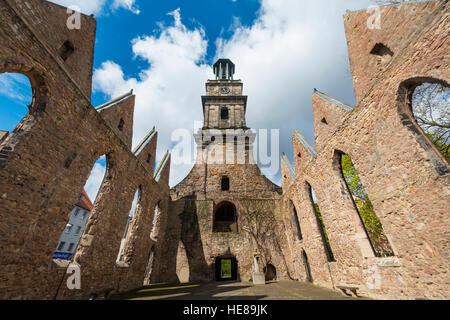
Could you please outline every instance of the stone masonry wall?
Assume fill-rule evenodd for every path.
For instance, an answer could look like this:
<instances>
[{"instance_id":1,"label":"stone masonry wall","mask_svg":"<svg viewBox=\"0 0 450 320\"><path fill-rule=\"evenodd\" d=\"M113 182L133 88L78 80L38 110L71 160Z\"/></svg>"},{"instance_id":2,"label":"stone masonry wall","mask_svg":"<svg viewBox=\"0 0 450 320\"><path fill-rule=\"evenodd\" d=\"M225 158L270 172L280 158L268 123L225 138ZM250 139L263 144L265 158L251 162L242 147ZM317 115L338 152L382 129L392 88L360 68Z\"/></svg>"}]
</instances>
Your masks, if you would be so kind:
<instances>
[{"instance_id":1,"label":"stone masonry wall","mask_svg":"<svg viewBox=\"0 0 450 320\"><path fill-rule=\"evenodd\" d=\"M132 132L132 117L134 109L134 95L112 106L103 114L92 107L89 100L90 94L95 33L95 19L82 15L81 30L69 31L66 27L67 14L64 8L41 0L17 1L0 1L0 72L16 72L29 76L33 91L33 102L28 113L16 128L0 146L0 249L0 299L40 299L87 298L93 293L109 288L123 290L142 285L151 241L149 237L154 208L158 202L167 213L169 197L168 177L166 173L158 182L153 179L153 168L149 168L142 157L155 153L156 143L149 143L137 157L131 150L131 136L120 137L116 130L120 118L124 119L124 132ZM101 155L107 155L107 172L73 262L81 267L81 290L67 290L65 283L66 266L51 260L61 232L66 226L70 213L80 194L94 164ZM115 263L134 195L139 186L142 191L142 199L133 226L132 255L127 268L119 268ZM75 50L64 62L57 51L67 39L74 44ZM118 110L117 119L113 117L114 110ZM171 165L168 160L165 170Z\"/></svg>"},{"instance_id":2,"label":"stone masonry wall","mask_svg":"<svg viewBox=\"0 0 450 320\"><path fill-rule=\"evenodd\" d=\"M364 11L347 14L344 18L356 96L358 102L354 109L343 113L340 101L328 101L314 94L313 105L315 119L333 119L328 125L315 120L316 154L308 152L307 143L298 134L294 134L295 176L290 175L284 162L283 189L283 213L293 260L299 279L306 279L302 249L307 253L314 283L338 290L339 286L358 287L361 295L383 299L446 299L450 298L449 255L449 218L450 174L449 165L415 122L410 109L410 96L415 87L424 82L438 82L447 86L450 78L450 63L448 33L450 25L450 5L446 0L382 8L381 29L368 30L367 23L370 14ZM385 231L396 256L380 258L375 256L340 171L338 155L342 152L350 156ZM314 188L336 262L328 262L319 239L307 183ZM300 223L305 233L303 241L292 241L288 200L292 200L297 207ZM394 54L386 60L370 53L376 43L383 43ZM327 110L341 110L328 117Z\"/></svg>"}]
</instances>

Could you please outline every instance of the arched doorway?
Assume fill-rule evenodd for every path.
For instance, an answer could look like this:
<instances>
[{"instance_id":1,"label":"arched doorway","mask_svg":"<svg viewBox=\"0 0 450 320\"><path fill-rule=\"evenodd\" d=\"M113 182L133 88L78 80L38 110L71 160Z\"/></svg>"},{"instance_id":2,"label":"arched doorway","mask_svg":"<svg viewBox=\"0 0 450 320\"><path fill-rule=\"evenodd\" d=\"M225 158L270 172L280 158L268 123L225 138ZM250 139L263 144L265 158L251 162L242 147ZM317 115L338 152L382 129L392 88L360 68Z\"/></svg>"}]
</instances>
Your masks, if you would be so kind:
<instances>
[{"instance_id":1,"label":"arched doorway","mask_svg":"<svg viewBox=\"0 0 450 320\"><path fill-rule=\"evenodd\" d=\"M235 205L230 202L226 201L217 205L214 211L214 217L213 232L238 232L237 217L237 213Z\"/></svg>"},{"instance_id":2,"label":"arched doorway","mask_svg":"<svg viewBox=\"0 0 450 320\"><path fill-rule=\"evenodd\" d=\"M273 281L277 279L277 274L275 266L271 265L273 264L268 264L267 267L264 267L265 279L267 281Z\"/></svg>"},{"instance_id":3,"label":"arched doorway","mask_svg":"<svg viewBox=\"0 0 450 320\"><path fill-rule=\"evenodd\" d=\"M215 271L216 276L215 277L217 282L230 281L237 281L238 277L238 265L237 261L235 257L217 257L215 263Z\"/></svg>"}]
</instances>

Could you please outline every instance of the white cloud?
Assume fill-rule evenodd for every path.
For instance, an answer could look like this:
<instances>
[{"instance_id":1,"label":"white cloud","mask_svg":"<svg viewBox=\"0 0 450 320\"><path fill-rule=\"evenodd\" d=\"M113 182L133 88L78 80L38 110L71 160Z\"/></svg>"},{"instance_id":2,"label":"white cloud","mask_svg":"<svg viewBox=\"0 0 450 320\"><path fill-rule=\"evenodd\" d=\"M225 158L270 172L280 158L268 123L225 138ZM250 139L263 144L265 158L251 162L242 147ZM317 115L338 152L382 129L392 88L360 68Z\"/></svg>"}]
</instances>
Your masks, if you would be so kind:
<instances>
[{"instance_id":1,"label":"white cloud","mask_svg":"<svg viewBox=\"0 0 450 320\"><path fill-rule=\"evenodd\" d=\"M212 72L210 66L203 63L206 54L207 44L204 32L201 28L189 30L182 23L179 9L169 13L174 19L173 23L168 26L160 25L161 33L157 36L144 36L134 39L132 49L135 55L149 63L149 67L141 73L138 79L125 79L121 66L111 61L104 62L94 73L94 90L104 92L110 97L117 97L133 88L136 95L135 124L133 144L136 145L155 125L160 133L158 139L158 156L162 157L166 150L172 147L170 137L172 132L180 127L193 131L193 120L202 120L201 102L200 97L204 92L204 84ZM180 181L190 169L191 164L177 167L173 167L171 181Z\"/></svg>"},{"instance_id":2,"label":"white cloud","mask_svg":"<svg viewBox=\"0 0 450 320\"><path fill-rule=\"evenodd\" d=\"M75 6L80 8L81 12L86 14L90 14L101 15L106 9L108 7L113 11L122 8L126 9L138 15L140 12L136 5L136 0L48 0L51 2L67 7Z\"/></svg>"},{"instance_id":3,"label":"white cloud","mask_svg":"<svg viewBox=\"0 0 450 320\"><path fill-rule=\"evenodd\" d=\"M297 128L314 144L312 120L311 95L315 87L349 103L353 102L353 91L351 78L348 72L348 57L342 16L346 9L361 9L370 6L370 0L350 0L346 1L324 0L319 1L277 0L262 0L260 14L251 27L245 27L236 20L232 26L233 36L229 40L217 39L217 57L230 58L236 65L236 79L241 78L244 83L244 94L249 96L247 116L248 126L255 128L281 128L281 152L286 152L292 158L291 136L293 128ZM136 96L135 128L134 145L156 124L159 131L158 152L160 156L171 146L170 136L174 129L185 128L192 130L194 120L202 120L200 96L204 94L204 82L213 77L211 67L204 63L207 45L206 36L202 28L188 30L182 23L179 8L170 14L174 17L174 23L169 26L160 25L161 32L159 36L144 36L133 39L133 51L135 56L144 59L150 66L140 74L139 78L125 79L122 67L108 60L94 73L94 88L114 98L134 88ZM190 165L182 166L172 166L171 185L178 183L189 171ZM269 177L279 182L280 176Z\"/></svg>"},{"instance_id":4,"label":"white cloud","mask_svg":"<svg viewBox=\"0 0 450 320\"><path fill-rule=\"evenodd\" d=\"M113 11L115 9L122 8L126 9L136 14L140 14L140 10L136 7L136 1L134 0L114 0L112 7Z\"/></svg>"},{"instance_id":5,"label":"white cloud","mask_svg":"<svg viewBox=\"0 0 450 320\"><path fill-rule=\"evenodd\" d=\"M292 158L291 134L294 127L303 132L310 142L314 144L311 97L314 88L320 89L349 103L353 102L353 90L348 64L347 48L343 24L343 15L346 9L360 9L370 5L370 0L350 0L346 1L324 0L319 1L277 0L263 0L259 17L251 27L236 25L233 36L229 40L217 39L217 57L228 57L236 64L237 78L243 78L246 94L250 95L247 116L248 126L255 128L281 128L281 152L286 152Z\"/></svg>"},{"instance_id":6,"label":"white cloud","mask_svg":"<svg viewBox=\"0 0 450 320\"><path fill-rule=\"evenodd\" d=\"M31 85L29 79L25 76L21 74L9 73L0 74L0 95L4 96L11 100L19 102L25 105L27 104L31 104L32 96L32 92Z\"/></svg>"}]
</instances>

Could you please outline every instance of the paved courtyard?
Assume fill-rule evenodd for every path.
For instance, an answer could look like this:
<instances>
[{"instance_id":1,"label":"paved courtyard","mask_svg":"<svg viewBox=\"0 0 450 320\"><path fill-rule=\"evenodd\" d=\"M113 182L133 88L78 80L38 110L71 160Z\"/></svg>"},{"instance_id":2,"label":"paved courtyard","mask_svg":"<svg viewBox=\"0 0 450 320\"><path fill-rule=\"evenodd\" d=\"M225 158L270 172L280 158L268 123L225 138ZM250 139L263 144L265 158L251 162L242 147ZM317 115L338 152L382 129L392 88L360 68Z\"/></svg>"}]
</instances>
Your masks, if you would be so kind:
<instances>
[{"instance_id":1,"label":"paved courtyard","mask_svg":"<svg viewBox=\"0 0 450 320\"><path fill-rule=\"evenodd\" d=\"M279 282L272 282L262 286L256 286L249 282L243 283L236 282L232 283L197 283L175 284L166 283L147 286L118 296L111 297L111 299L130 300L342 300L355 299L336 292L331 290L320 288L311 284L292 281L281 281Z\"/></svg>"}]
</instances>

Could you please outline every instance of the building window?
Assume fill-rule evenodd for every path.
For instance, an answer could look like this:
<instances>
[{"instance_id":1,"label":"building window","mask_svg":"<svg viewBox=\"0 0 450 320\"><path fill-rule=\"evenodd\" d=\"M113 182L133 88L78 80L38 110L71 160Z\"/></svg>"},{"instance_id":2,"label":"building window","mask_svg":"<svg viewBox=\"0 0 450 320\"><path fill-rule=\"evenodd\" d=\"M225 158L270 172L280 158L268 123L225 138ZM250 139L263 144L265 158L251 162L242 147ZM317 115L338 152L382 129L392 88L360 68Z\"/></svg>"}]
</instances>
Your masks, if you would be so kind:
<instances>
[{"instance_id":1,"label":"building window","mask_svg":"<svg viewBox=\"0 0 450 320\"><path fill-rule=\"evenodd\" d=\"M85 210L83 213L83 220L85 220L88 214L87 210L86 212Z\"/></svg>"},{"instance_id":2,"label":"building window","mask_svg":"<svg viewBox=\"0 0 450 320\"><path fill-rule=\"evenodd\" d=\"M59 251L63 250L64 247L66 243L62 241L62 242L59 243L57 250Z\"/></svg>"},{"instance_id":3,"label":"building window","mask_svg":"<svg viewBox=\"0 0 450 320\"><path fill-rule=\"evenodd\" d=\"M125 122L124 122L123 118L122 120L121 118L118 126L118 129L121 131L123 131Z\"/></svg>"},{"instance_id":4,"label":"building window","mask_svg":"<svg viewBox=\"0 0 450 320\"><path fill-rule=\"evenodd\" d=\"M73 225L69 224L66 226L66 233L70 233L73 227Z\"/></svg>"},{"instance_id":5,"label":"building window","mask_svg":"<svg viewBox=\"0 0 450 320\"><path fill-rule=\"evenodd\" d=\"M68 252L72 252L73 249L75 244L74 243L70 243L70 244L67 250Z\"/></svg>"},{"instance_id":6,"label":"building window","mask_svg":"<svg viewBox=\"0 0 450 320\"><path fill-rule=\"evenodd\" d=\"M59 51L60 56L65 62L69 57L75 51L74 46L70 41L66 41L61 47Z\"/></svg>"},{"instance_id":7,"label":"building window","mask_svg":"<svg viewBox=\"0 0 450 320\"><path fill-rule=\"evenodd\" d=\"M78 226L76 232L77 235L80 234L82 227L80 226Z\"/></svg>"},{"instance_id":8,"label":"building window","mask_svg":"<svg viewBox=\"0 0 450 320\"><path fill-rule=\"evenodd\" d=\"M214 221L213 232L238 232L236 206L229 202L222 202L216 206L214 216Z\"/></svg>"},{"instance_id":9,"label":"building window","mask_svg":"<svg viewBox=\"0 0 450 320\"><path fill-rule=\"evenodd\" d=\"M325 252L328 262L334 262L336 261L334 257L334 255L332 251L331 246L323 219L314 191L311 185L307 184L308 191L309 193L310 199L316 218L317 223L319 230L320 235L321 235L324 247Z\"/></svg>"},{"instance_id":10,"label":"building window","mask_svg":"<svg viewBox=\"0 0 450 320\"><path fill-rule=\"evenodd\" d=\"M75 210L73 215L75 216L73 217L77 217L79 213L80 209L77 207Z\"/></svg>"},{"instance_id":11,"label":"building window","mask_svg":"<svg viewBox=\"0 0 450 320\"><path fill-rule=\"evenodd\" d=\"M221 186L221 190L224 191L229 191L230 189L230 182L229 178L225 176L226 177L222 177Z\"/></svg>"},{"instance_id":12,"label":"building window","mask_svg":"<svg viewBox=\"0 0 450 320\"><path fill-rule=\"evenodd\" d=\"M298 214L295 206L293 202L291 201L290 200L290 204L292 216L291 217L293 221L293 223L295 227L293 231L294 231L294 238L298 238L296 239L301 240L303 239L300 225L299 220Z\"/></svg>"},{"instance_id":13,"label":"building window","mask_svg":"<svg viewBox=\"0 0 450 320\"><path fill-rule=\"evenodd\" d=\"M229 112L228 108L222 108L221 111L221 120L228 120L229 118Z\"/></svg>"}]
</instances>

